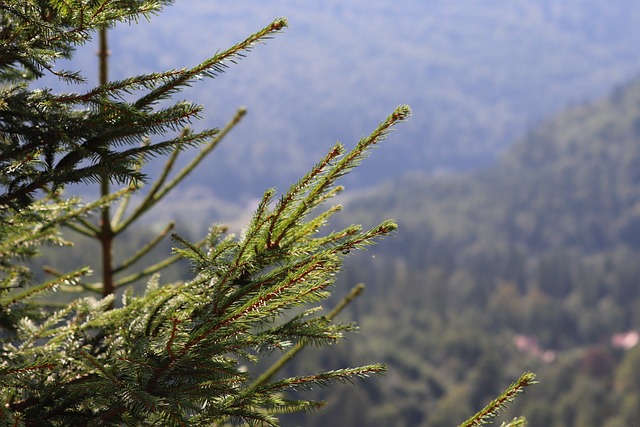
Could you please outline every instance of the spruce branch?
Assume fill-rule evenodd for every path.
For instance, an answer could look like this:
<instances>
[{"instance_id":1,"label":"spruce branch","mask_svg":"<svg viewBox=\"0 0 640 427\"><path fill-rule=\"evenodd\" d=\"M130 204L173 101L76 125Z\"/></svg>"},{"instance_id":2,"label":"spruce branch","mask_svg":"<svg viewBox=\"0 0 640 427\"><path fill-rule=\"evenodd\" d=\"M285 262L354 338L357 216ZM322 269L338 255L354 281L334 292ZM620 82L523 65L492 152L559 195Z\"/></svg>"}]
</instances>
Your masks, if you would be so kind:
<instances>
[{"instance_id":1,"label":"spruce branch","mask_svg":"<svg viewBox=\"0 0 640 427\"><path fill-rule=\"evenodd\" d=\"M290 361L302 350L307 346L307 342L304 340L300 340L296 345L289 350L282 356L271 366L263 373L259 376L251 386L247 388L246 393L250 393L267 383L280 371L283 369L286 364ZM360 295L364 288L364 284L359 284L354 287L326 317L327 321L333 321L336 316L349 304Z\"/></svg>"},{"instance_id":2,"label":"spruce branch","mask_svg":"<svg viewBox=\"0 0 640 427\"><path fill-rule=\"evenodd\" d=\"M278 18L261 30L253 34L243 41L222 52L215 55L194 67L190 69L178 70L176 77L170 78L168 82L155 89L134 103L135 108L142 108L163 99L167 98L181 88L187 85L201 76L206 77L214 77L221 73L228 67L227 63L234 63L243 57L245 52L250 52L255 45L272 37L272 35L280 31L287 26L287 20L284 18Z\"/></svg>"},{"instance_id":3,"label":"spruce branch","mask_svg":"<svg viewBox=\"0 0 640 427\"><path fill-rule=\"evenodd\" d=\"M185 257L183 253L176 252L174 255L166 257L160 261L137 272L116 280L114 283L114 288L118 289L137 281L145 277L149 277L158 272L165 269ZM168 229L171 224L159 235L125 262L129 265L114 269L114 273L122 271L143 256L162 240L170 230ZM190 245L195 248L199 248L205 244L206 239L202 239L199 241ZM172 237L175 239L182 239L172 233Z\"/></svg>"},{"instance_id":4,"label":"spruce branch","mask_svg":"<svg viewBox=\"0 0 640 427\"><path fill-rule=\"evenodd\" d=\"M508 421L506 421L501 424L501 427L525 427L528 425L527 420L523 417L517 417L507 422Z\"/></svg>"},{"instance_id":5,"label":"spruce branch","mask_svg":"<svg viewBox=\"0 0 640 427\"><path fill-rule=\"evenodd\" d=\"M118 266L113 268L113 273L116 274L121 271L129 267L147 254L161 242L171 231L175 226L175 222L171 221L164 229L145 245L139 249L134 254L124 261Z\"/></svg>"},{"instance_id":6,"label":"spruce branch","mask_svg":"<svg viewBox=\"0 0 640 427\"><path fill-rule=\"evenodd\" d=\"M102 105L100 100L109 97L124 101L126 95L131 95L140 90L152 90L158 86L159 82L165 81L172 77L175 77L181 74L181 70L172 70L163 72L139 75L116 81L110 81L100 85L82 94L76 93L69 93L54 95L52 99L52 103L57 103L79 105L92 105L98 108Z\"/></svg>"},{"instance_id":7,"label":"spruce branch","mask_svg":"<svg viewBox=\"0 0 640 427\"><path fill-rule=\"evenodd\" d=\"M240 121L246 113L246 109L240 108L233 117L221 131L215 130L215 133L210 140L200 151L170 182L165 184L166 180L174 165L179 153L179 149L175 149L170 155L159 178L130 215L120 223L116 225L115 229L119 232L127 228L136 220L162 199L202 162L202 161ZM182 134L176 140L195 139L200 140L204 135L201 133L193 136L187 129L183 129Z\"/></svg>"},{"instance_id":8,"label":"spruce branch","mask_svg":"<svg viewBox=\"0 0 640 427\"><path fill-rule=\"evenodd\" d=\"M326 199L324 196L331 191L337 179L346 174L364 159L367 155L369 150L383 140L391 130L394 125L404 121L410 117L411 111L407 105L401 105L367 137L360 140L354 149L341 157L343 150L342 144L337 144L320 163L283 197L277 210L276 220L286 213L286 219L280 222L277 232L275 224L270 228L268 244L273 247L278 247L281 241L290 229L320 203ZM287 200L297 200L298 202L293 210L284 208L290 205ZM334 158L336 163L332 165Z\"/></svg>"},{"instance_id":9,"label":"spruce branch","mask_svg":"<svg viewBox=\"0 0 640 427\"><path fill-rule=\"evenodd\" d=\"M222 130L218 131L208 144L201 148L200 152L168 183L163 186L161 185L165 182L160 181L160 188L153 195L155 199L160 199L175 187L202 162L202 160L217 147L224 137L226 137L231 130L237 126L245 115L247 111L244 107L240 107L236 112L232 119L226 124Z\"/></svg>"},{"instance_id":10,"label":"spruce branch","mask_svg":"<svg viewBox=\"0 0 640 427\"><path fill-rule=\"evenodd\" d=\"M0 253L15 253L20 246L28 245L29 243L45 237L55 230L57 226L66 225L72 221L77 219L100 207L113 202L131 190L126 188L86 204L77 206L77 200L73 199L64 202L60 201L55 204L39 204L33 205L29 211L30 215L34 215L37 221L37 225L27 232L21 234L7 235L0 243ZM24 220L24 216L20 215L14 220L19 221ZM56 215L49 215L47 214L54 211Z\"/></svg>"},{"instance_id":11,"label":"spruce branch","mask_svg":"<svg viewBox=\"0 0 640 427\"><path fill-rule=\"evenodd\" d=\"M156 263L137 272L124 277L115 281L114 284L114 289L121 288L145 277L148 277L164 269L181 259L182 256L176 255L165 258L161 261Z\"/></svg>"},{"instance_id":12,"label":"spruce branch","mask_svg":"<svg viewBox=\"0 0 640 427\"><path fill-rule=\"evenodd\" d=\"M517 395L524 392L525 387L536 384L535 378L535 374L525 371L517 381L513 383L497 397L472 417L460 425L460 427L467 427L480 426L489 423L491 419L497 416L506 409L506 406L514 400Z\"/></svg>"},{"instance_id":13,"label":"spruce branch","mask_svg":"<svg viewBox=\"0 0 640 427\"><path fill-rule=\"evenodd\" d=\"M348 368L329 371L311 375L294 377L288 378L278 381L266 383L257 388L256 392L260 393L285 390L307 389L311 389L315 386L326 387L331 384L337 383L350 384L354 384L356 379L363 380L372 375L381 375L387 370L382 364L374 364L356 368Z\"/></svg>"},{"instance_id":14,"label":"spruce branch","mask_svg":"<svg viewBox=\"0 0 640 427\"><path fill-rule=\"evenodd\" d=\"M63 225L67 227L80 234L88 237L95 238L99 235L99 228L94 224L85 218L83 217L79 217L73 222L68 222Z\"/></svg>"},{"instance_id":15,"label":"spruce branch","mask_svg":"<svg viewBox=\"0 0 640 427\"><path fill-rule=\"evenodd\" d=\"M98 294L102 293L102 288L95 284L89 284L83 281L79 281L72 286L64 284L60 285L60 289L66 292L71 292L78 293L87 291ZM48 265L43 266L43 271L46 273L56 277L61 277L65 275L65 274L53 267Z\"/></svg>"},{"instance_id":16,"label":"spruce branch","mask_svg":"<svg viewBox=\"0 0 640 427\"><path fill-rule=\"evenodd\" d=\"M0 297L0 305L6 307L34 297L37 295L50 291L62 285L72 285L77 284L80 278L89 275L92 271L87 267L85 267L66 274L63 274L51 280L36 286L28 288L21 292Z\"/></svg>"},{"instance_id":17,"label":"spruce branch","mask_svg":"<svg viewBox=\"0 0 640 427\"><path fill-rule=\"evenodd\" d=\"M277 248L284 232L279 235L274 237L276 225L282 222L281 219L291 214L293 219L289 223L291 227L300 218L300 212L304 211L305 206L298 210L299 214L295 216L290 212L292 206L296 206L295 201L303 196L304 193L317 177L326 172L327 168L331 165L331 161L343 154L345 148L340 144L336 144L318 164L313 167L311 171L306 174L296 184L292 186L286 194L282 196L275 209L267 234L267 246L270 248Z\"/></svg>"},{"instance_id":18,"label":"spruce branch","mask_svg":"<svg viewBox=\"0 0 640 427\"><path fill-rule=\"evenodd\" d=\"M121 200L116 210L111 219L111 227L117 234L119 233L118 226L122 220L129 206L134 190L139 190L141 186L139 182L132 180L129 184L129 188L131 188L131 192L126 194ZM138 160L138 163L136 167L137 172L141 170L144 164L144 159L141 155ZM150 145L150 137L145 137L142 142L143 145ZM180 148L175 148L173 152L176 153L180 151ZM184 131L183 132L181 135L186 135Z\"/></svg>"}]
</instances>

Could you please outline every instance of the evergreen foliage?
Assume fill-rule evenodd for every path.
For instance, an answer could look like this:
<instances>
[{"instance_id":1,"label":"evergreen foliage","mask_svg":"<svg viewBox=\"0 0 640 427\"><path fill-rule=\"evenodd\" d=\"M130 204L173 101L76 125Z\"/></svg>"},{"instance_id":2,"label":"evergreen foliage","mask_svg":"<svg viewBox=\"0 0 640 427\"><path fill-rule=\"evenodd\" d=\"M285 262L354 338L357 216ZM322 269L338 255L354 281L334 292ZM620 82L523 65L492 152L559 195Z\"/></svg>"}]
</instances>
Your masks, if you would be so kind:
<instances>
[{"instance_id":1,"label":"evergreen foliage","mask_svg":"<svg viewBox=\"0 0 640 427\"><path fill-rule=\"evenodd\" d=\"M276 368L258 380L251 367L266 354L298 345L330 346L355 325L332 323L333 315L323 316L317 303L327 298L343 260L351 250L362 249L395 230L396 224L389 220L367 231L355 225L323 235L319 232L339 207L315 209L342 189L335 182L358 164L392 129L410 115L409 107L401 106L370 135L348 152L338 143L323 160L276 201L276 190L268 190L242 236L227 235L224 225L213 226L204 240L195 245L176 235L175 255L160 263L116 280L114 276L135 264L169 232L173 225L118 265L113 265L113 240L173 189L245 114L241 109L224 130L210 129L194 133L184 127L201 113L201 106L186 102L173 102L171 97L200 77L214 77L249 50L286 26L285 19L278 19L245 40L191 68L137 76L112 82L106 76L106 29L121 21L134 21L157 12L171 1L11 1L0 4L2 89L0 102L1 152L0 236L2 359L0 366L1 425L207 425L231 422L277 425L277 414L318 408L322 402L286 399L285 390L352 381L385 371L381 364L275 379ZM70 245L59 232L62 225L101 242L103 282L85 283L88 267L69 272L49 271L56 277L42 284L32 284L28 263L43 245ZM86 43L95 32L100 32L101 85L83 93L54 94L49 89L32 89L30 85L48 74L76 84L85 81L79 73L56 70L56 60L72 57L75 47ZM131 194L139 190L146 179L141 167L152 157L167 156L164 172L131 210ZM192 280L161 285L157 272L180 257L191 261ZM90 203L64 196L64 186L75 183L99 183L102 196ZM170 177L179 152L194 145L202 150L188 165ZM46 302L53 290L84 293L60 309ZM126 289L117 305L114 292L143 276L151 277L142 296ZM121 203L113 214L108 208L113 202ZM122 185L122 189L110 192L111 183ZM90 214L98 210L97 224Z\"/></svg>"},{"instance_id":2,"label":"evergreen foliage","mask_svg":"<svg viewBox=\"0 0 640 427\"><path fill-rule=\"evenodd\" d=\"M534 383L535 375L531 373L525 373L517 381L512 384L496 398L490 402L480 411L471 418L460 425L460 427L467 427L480 426L485 424L491 419L497 416L501 412L506 410L506 405L512 402L517 394L522 393L525 387ZM522 425L523 419L519 418L505 424L508 426Z\"/></svg>"},{"instance_id":3,"label":"evergreen foliage","mask_svg":"<svg viewBox=\"0 0 640 427\"><path fill-rule=\"evenodd\" d=\"M369 229L354 225L326 233L324 227L341 206L324 207L325 202L343 190L336 182L359 164L398 124L410 117L410 107L400 106L370 134L349 151L340 143L279 198L275 189L267 190L241 236L228 234L225 225L213 225L203 240L195 244L173 233L177 245L172 256L122 277L170 233L174 224L116 264L113 242L171 191L209 154L246 113L241 108L224 128L193 132L185 126L199 117L203 107L190 102L175 102L172 97L201 77L215 77L251 49L288 25L282 17L239 43L190 68L136 76L117 81L108 80L107 29L119 22L130 22L153 15L172 1L131 0L117 1L54 0L10 1L0 4L0 170L0 344L0 425L29 426L72 425L223 425L230 422L257 425L278 425L278 414L318 409L324 402L289 397L288 391L362 379L386 370L381 364L321 371L306 375L280 377L282 367L305 346L322 347L334 344L356 325L334 323L335 316L361 291L360 285L326 316L318 304L328 298L337 275L350 251L363 249L397 229L391 219ZM29 265L44 245L65 246L73 244L60 233L64 227L99 242L102 258L68 272L48 268L52 280L36 283ZM80 72L56 70L57 60L71 58L75 49L99 33L100 85L85 92L57 94L48 89L32 89L34 83L48 75L70 83L85 82ZM534 379L528 373L468 422L470 426L484 423ZM167 157L162 173L140 197L138 205L131 207L132 197L148 181L142 169L151 158ZM181 258L191 264L190 279L164 284L159 272ZM99 198L88 203L65 195L65 186L78 183L99 185ZM200 147L200 151L185 167L175 173L176 158L188 147ZM258 363L273 352L283 352L281 359L261 373ZM50 302L54 290L66 295L68 303L61 306ZM145 292L136 295L129 284L147 278ZM88 282L94 264L102 272L102 281ZM111 191L112 183L122 188Z\"/></svg>"}]
</instances>

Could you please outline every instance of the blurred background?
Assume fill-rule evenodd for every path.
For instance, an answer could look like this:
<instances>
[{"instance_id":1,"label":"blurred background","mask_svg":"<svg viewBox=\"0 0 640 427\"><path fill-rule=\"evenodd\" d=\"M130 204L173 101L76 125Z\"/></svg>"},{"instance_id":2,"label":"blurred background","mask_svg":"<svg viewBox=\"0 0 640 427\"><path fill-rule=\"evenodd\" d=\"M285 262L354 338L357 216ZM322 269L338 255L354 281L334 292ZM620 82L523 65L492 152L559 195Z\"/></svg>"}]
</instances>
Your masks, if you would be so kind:
<instances>
[{"instance_id":1,"label":"blurred background","mask_svg":"<svg viewBox=\"0 0 640 427\"><path fill-rule=\"evenodd\" d=\"M635 0L514 0L510 1L362 0L310 2L245 0L232 2L195 0L178 2L148 23L118 27L110 32L111 79L196 64L266 26L276 17L287 16L291 26L214 80L199 81L181 97L205 104L204 117L194 128L223 126L240 105L249 108L245 120L148 224L171 217L186 224L185 234L201 235L213 221L241 225L267 186L285 190L339 139L350 148L400 104L410 104L415 114L345 180L345 211L337 220L372 225L386 218L397 218L401 231L369 252L353 255L335 288L338 296L360 281L368 291L351 306L343 320L357 320L363 331L333 349L297 358L290 370L299 374L318 366L328 369L380 361L388 363L388 375L357 385L315 391L330 404L323 413L288 418L283 425L408 426L448 426L460 424L526 370L537 372L540 382L519 399L505 418L524 413L532 426L628 426L640 421L640 348L636 347L640 325L640 56L640 8ZM95 85L97 74L96 45L81 47L73 64Z\"/></svg>"}]
</instances>

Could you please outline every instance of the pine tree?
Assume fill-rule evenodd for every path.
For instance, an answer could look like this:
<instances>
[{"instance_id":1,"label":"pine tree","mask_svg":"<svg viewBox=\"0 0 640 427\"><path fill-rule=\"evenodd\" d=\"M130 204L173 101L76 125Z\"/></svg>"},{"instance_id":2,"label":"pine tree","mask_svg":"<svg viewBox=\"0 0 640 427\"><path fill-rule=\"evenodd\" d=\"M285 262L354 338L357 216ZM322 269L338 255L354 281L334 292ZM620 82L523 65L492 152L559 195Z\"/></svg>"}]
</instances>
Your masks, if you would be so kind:
<instances>
[{"instance_id":1,"label":"pine tree","mask_svg":"<svg viewBox=\"0 0 640 427\"><path fill-rule=\"evenodd\" d=\"M116 266L113 255L113 242L180 183L241 119L245 112L241 108L224 128L192 132L187 126L201 114L201 105L172 101L173 96L202 77L215 77L253 48L287 27L286 19L277 19L245 40L189 68L135 76L111 82L107 74L107 29L120 22L134 22L159 12L171 0L10 0L0 3L0 313L0 424L20 426L79 425L223 425L229 423L278 425L277 414L317 409L323 403L288 398L287 391L340 382L349 382L385 371L380 364L281 378L276 374L304 346L328 347L356 326L333 322L336 315L362 288L356 287L332 312L323 315L319 303L330 297L333 281L349 251L365 248L396 229L394 221L385 221L368 231L354 225L332 232L323 231L332 215L340 210L339 206L326 207L326 202L343 189L336 182L364 159L396 125L410 117L409 107L401 106L349 151L337 143L309 172L279 197L273 188L265 192L242 236L230 235L222 224L213 225L203 240L194 244L175 234L175 254L151 266L118 278L147 254L174 228L171 223L156 237ZM96 240L102 248L102 258L93 262L101 270L101 281L91 283L91 265L64 273L51 267L52 280L36 283L28 263L44 245L65 246L72 244L61 232L64 227ZM84 83L81 73L56 69L56 60L72 58L76 48L98 34L100 42L100 85L85 92L58 94L49 89L32 89L29 84L51 75L70 83ZM157 273L180 258L191 263L190 280L165 284ZM98 185L100 197L89 202L65 195L65 186L77 183ZM525 377L474 419L484 421L533 379ZM155 156L167 158L161 175L149 183L143 166ZM177 157L188 147L200 147L200 152L181 170L174 172ZM256 363L273 352L282 352L282 358L263 372L257 372ZM47 296L56 291L72 296L63 308L47 303ZM140 278L148 278L145 292L136 295L128 286ZM141 192L141 203L131 207L132 193ZM122 297L116 302L115 291L122 291Z\"/></svg>"}]
</instances>

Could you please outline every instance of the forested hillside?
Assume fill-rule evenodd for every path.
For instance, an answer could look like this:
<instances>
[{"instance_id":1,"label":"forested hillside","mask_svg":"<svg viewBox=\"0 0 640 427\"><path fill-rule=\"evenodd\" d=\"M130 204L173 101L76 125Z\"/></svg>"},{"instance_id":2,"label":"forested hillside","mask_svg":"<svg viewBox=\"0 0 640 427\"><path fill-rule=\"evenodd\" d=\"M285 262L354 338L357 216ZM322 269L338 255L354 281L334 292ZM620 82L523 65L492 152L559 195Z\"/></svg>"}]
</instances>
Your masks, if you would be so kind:
<instances>
[{"instance_id":1,"label":"forested hillside","mask_svg":"<svg viewBox=\"0 0 640 427\"><path fill-rule=\"evenodd\" d=\"M537 371L540 382L517 401L512 414L526 414L532 427L563 426L629 426L640 419L640 347L636 347L640 320L640 79L614 90L606 99L569 110L525 135L493 168L466 176L434 178L415 177L392 183L370 195L348 201L349 220L372 221L383 216L394 216L402 226L396 238L386 241L367 256L355 258L342 279L345 287L356 281L366 281L370 293L352 309L365 333L343 348L344 359L386 360L390 374L361 388L349 388L325 396L333 405L321 416L298 421L304 426L325 425L348 419L351 426L455 426L525 370ZM307 359L298 363L298 370L313 363ZM325 364L338 361L320 360Z\"/></svg>"}]
</instances>

